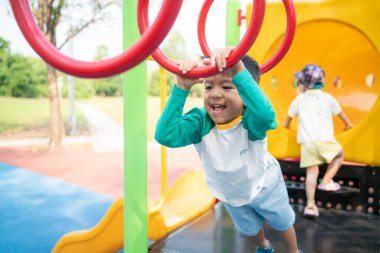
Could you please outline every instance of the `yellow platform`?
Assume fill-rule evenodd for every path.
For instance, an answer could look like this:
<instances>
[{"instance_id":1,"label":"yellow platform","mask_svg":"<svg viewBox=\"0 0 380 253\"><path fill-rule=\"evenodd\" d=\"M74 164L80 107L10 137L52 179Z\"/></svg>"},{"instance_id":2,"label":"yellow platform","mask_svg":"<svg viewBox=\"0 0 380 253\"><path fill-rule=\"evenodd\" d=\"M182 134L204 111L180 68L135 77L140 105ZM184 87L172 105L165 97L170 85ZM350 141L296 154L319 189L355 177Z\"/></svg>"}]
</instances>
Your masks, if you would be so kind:
<instances>
[{"instance_id":1,"label":"yellow platform","mask_svg":"<svg viewBox=\"0 0 380 253\"><path fill-rule=\"evenodd\" d=\"M284 128L281 123L285 120L290 103L298 95L297 90L293 87L294 73L300 70L308 63L312 63L322 66L326 73L326 81L324 90L328 92L338 100L344 110L356 127L343 133L343 124L338 118L334 120L336 138L343 146L345 154L345 160L355 162L374 165L380 165L380 102L378 98L380 90L380 33L378 22L380 15L380 1L338 0L294 1L296 10L297 20L296 34L290 50L284 58L275 68L263 75L261 85L273 104L277 115L278 129L269 132L268 137L270 152L278 158L289 157L298 157L300 149L296 141L296 130L297 122L293 122L290 131ZM261 64L272 56L281 43L286 27L286 16L282 1L267 2L264 22L258 38L249 53ZM250 20L252 5L247 5L247 20Z\"/></svg>"},{"instance_id":2,"label":"yellow platform","mask_svg":"<svg viewBox=\"0 0 380 253\"><path fill-rule=\"evenodd\" d=\"M169 233L195 218L211 208L215 204L215 199L209 192L207 188L204 173L200 170L192 170L184 173L175 183L168 193L165 199L158 201L154 207L148 209L148 238L152 240L157 240L165 236ZM116 252L123 248L123 199L117 199L111 206L101 221L95 226L89 230L72 232L65 235L58 241L51 253L78 253L89 252L93 253Z\"/></svg>"}]
</instances>

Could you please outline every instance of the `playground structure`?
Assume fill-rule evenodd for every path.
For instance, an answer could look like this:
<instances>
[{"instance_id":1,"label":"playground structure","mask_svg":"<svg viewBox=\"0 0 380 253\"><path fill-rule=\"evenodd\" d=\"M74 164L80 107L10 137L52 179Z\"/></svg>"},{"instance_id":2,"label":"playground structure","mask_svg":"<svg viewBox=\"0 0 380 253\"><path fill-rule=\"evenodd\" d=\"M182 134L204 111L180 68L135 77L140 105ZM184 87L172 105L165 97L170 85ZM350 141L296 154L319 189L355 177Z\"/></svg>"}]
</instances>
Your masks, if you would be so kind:
<instances>
[{"instance_id":1,"label":"playground structure","mask_svg":"<svg viewBox=\"0 0 380 253\"><path fill-rule=\"evenodd\" d=\"M284 175L288 176L290 194L292 201L304 201L304 192L300 193L295 189L304 183L301 178L305 176L303 170L299 170L297 159L300 155L300 148L296 140L296 122L290 130L283 127L282 123L286 118L291 101L298 95L297 88L294 82L294 73L303 68L307 64L312 63L322 66L326 73L325 90L335 97L354 124L353 128L343 133L343 123L335 117L334 124L337 141L342 144L345 155L345 162L360 163L355 165L345 164L336 178L341 181L342 186L353 186L356 192L337 197L326 195L317 195L322 207L357 211L380 215L378 178L380 161L380 103L379 99L380 89L377 80L380 74L380 34L371 21L380 14L380 2L363 2L352 0L346 1L335 0L331 1L295 1L295 7L297 11L297 31L290 49L280 63L273 69L263 76L260 83L276 110L278 128L268 133L268 148L273 155L279 159ZM262 30L256 43L248 53L253 57L262 62L269 58L278 47L286 29L279 20L285 19L285 13L279 0L268 5L266 17L275 17L279 19L264 19ZM249 21L252 5L248 3L246 13ZM363 10L362 15L355 13L356 8Z\"/></svg>"},{"instance_id":2,"label":"playground structure","mask_svg":"<svg viewBox=\"0 0 380 253\"><path fill-rule=\"evenodd\" d=\"M310 62L322 66L326 73L325 90L334 96L342 106L343 110L354 123L354 128L343 133L343 123L336 118L334 122L336 137L343 147L346 161L372 165L380 165L380 102L378 98L380 94L380 87L377 82L380 75L380 34L373 22L380 13L380 2L376 1L334 0L332 1L294 1L297 12L297 31L290 49L286 55L279 64L262 78L261 85L273 104L277 115L278 128L268 133L268 147L270 151L276 158L299 157L299 146L296 141L296 122L289 131L282 126L282 122L286 117L291 102L297 95L296 87L292 87L294 80L294 73ZM268 5L266 16L263 23L262 30L257 41L248 53L261 63L269 58L278 47L285 30L284 26L279 20L285 19L285 13L279 0ZM252 5L248 4L246 13L249 21ZM361 10L360 15L353 10Z\"/></svg>"},{"instance_id":3,"label":"playground structure","mask_svg":"<svg viewBox=\"0 0 380 253\"><path fill-rule=\"evenodd\" d=\"M159 49L155 49L169 30L183 1L176 1L176 13L170 16L167 23L159 23L166 18L164 13L169 9L169 0L164 3L155 23L152 28L148 28L149 24L148 17L148 0L139 0L137 10L139 28L142 36L138 42L120 56L100 62L91 63L78 61L65 56L58 52L43 36L35 24L27 0L15 0L10 2L16 19L24 36L38 54L51 65L64 72L74 75L93 78L109 76L126 70L134 66L153 52L152 56L162 65L173 72L178 72L177 65L169 60ZM131 93L127 91L133 86L129 84L127 89L126 83L130 81L138 83L144 80L132 80L124 80L124 87L125 101L132 101L124 104L125 114L125 132L125 152L139 162L131 162L129 158L125 160L124 238L126 251L139 252L147 248L145 237L147 230L146 222L147 212L142 206L146 206L146 182L136 185L137 181L146 181L146 152L143 147L146 142L146 116L144 120L138 119L142 115L129 108L146 108L146 99L141 96L147 92L141 87L133 87L134 98L128 99ZM247 32L236 48L231 54L228 60L227 67L233 66L242 56L246 54L258 35L264 18L265 0L254 0L253 14L254 18L248 27ZM289 25L291 33L287 34L287 46L280 49L281 53L271 63L272 67L280 61L290 46L295 30L295 14L292 1L284 0L287 10ZM206 77L218 73L217 69L213 66L202 66L193 70L188 76ZM165 27L159 39L155 39L155 33L159 28L158 24ZM145 169L139 176L129 168L144 167ZM124 1L126 8L130 2L132 11L134 8L132 1ZM148 47L149 39L155 42ZM141 228L140 233L135 232L137 227ZM212 0L204 2L212 4ZM133 43L130 38L128 43ZM129 25L133 23L131 18ZM137 106L133 106L135 100ZM133 59L127 58L132 55ZM131 17L136 16L131 13ZM135 96L136 92L140 96Z\"/></svg>"},{"instance_id":4,"label":"playground structure","mask_svg":"<svg viewBox=\"0 0 380 253\"><path fill-rule=\"evenodd\" d=\"M255 9L251 3L247 7L247 24L251 20L247 35L242 40L244 48L240 47L234 58L238 59L247 52L262 63L268 60L272 55L279 56L275 51L280 48L281 55L273 61L269 60L271 65L264 65L263 72L269 71L262 79L261 85L273 104L277 113L278 129L269 133L269 150L278 158L299 157L299 150L293 128L290 132L281 126L281 120L285 118L288 106L297 93L292 87L294 73L308 63L312 62L323 66L327 73L326 89L337 98L356 126L347 132L340 133L341 125L336 121L337 139L343 145L347 160L372 165L380 165L380 143L377 137L380 126L380 103L377 99L380 89L375 82L380 73L380 61L379 56L380 36L370 22L380 13L380 3L336 0L306 3L294 1L298 16L297 24L288 14L288 24L292 22L298 27L293 43L291 26L285 27L284 23L286 11L291 13L292 1L283 1L286 8L284 12L281 1L267 3L265 19L263 14L266 1L253 1ZM79 252L101 250L113 251L122 248L125 240L125 252L139 252L146 247L146 239L144 229L144 216L149 218L149 239L157 240L213 206L214 200L205 187L202 173L196 172L185 174L166 195L153 207L147 211L142 210L147 203L138 198L144 197L144 190L138 194L133 180L143 181L129 168L136 168L136 164L126 163L125 181L127 186L125 203L136 203L135 207L129 207L120 200L116 201L99 224L88 232L74 232L65 237L57 244L54 252ZM144 53L140 58L123 69L111 67L100 75L105 76L115 74L114 69L119 73L133 67L151 53L154 58L169 71L176 72L176 65L168 59L159 50L152 52L166 35L161 35ZM132 153L139 152L143 147L136 149L135 143L139 142L144 147L144 120L139 120L142 129L136 133L136 124L126 130L126 144L134 147L125 151L131 157L135 157ZM147 42L150 37L146 34L160 26L155 24L148 29L147 10L147 0L144 5L140 5L138 13L139 28ZM80 248L59 248L67 242L65 238L73 238L72 235L80 240L104 236L96 243L80 244ZM133 99L137 104L125 104L125 108L132 107L145 108L142 90L136 86L130 87L126 84L127 96L132 96L137 91L142 94ZM89 77L100 77L92 73L93 67L91 62L85 74L70 69L67 73ZM191 73L198 76L208 76L217 72L209 68L200 68ZM201 47L205 55L209 53L203 30L200 34ZM26 1L11 1L13 11L26 7ZM194 196L205 200L196 207L188 208L187 204L194 200ZM355 18L358 14L352 11L359 8L366 10L367 18ZM187 217L180 221L169 221L176 211ZM205 1L203 14L204 20L198 23L205 25L205 14L213 1ZM191 194L188 183L197 185L199 192ZM141 112L131 116L127 110L125 118L141 118ZM123 212L127 220L124 226L124 238L122 226ZM186 213L187 209L197 210L190 216ZM162 8L166 8L172 1L166 0ZM137 189L143 189L147 185L141 184ZM170 30L171 25L166 25L166 33ZM137 160L145 159L140 154ZM229 66L233 65L235 61L229 61ZM367 102L358 104L354 100ZM257 43L252 47L257 35ZM178 14L180 2L176 8ZM278 66L270 71L279 61ZM251 21L252 14L256 19ZM284 36L289 33L290 28L290 37ZM284 56L292 43L292 47ZM110 241L113 236L115 241ZM25 21L25 25L31 22Z\"/></svg>"}]
</instances>

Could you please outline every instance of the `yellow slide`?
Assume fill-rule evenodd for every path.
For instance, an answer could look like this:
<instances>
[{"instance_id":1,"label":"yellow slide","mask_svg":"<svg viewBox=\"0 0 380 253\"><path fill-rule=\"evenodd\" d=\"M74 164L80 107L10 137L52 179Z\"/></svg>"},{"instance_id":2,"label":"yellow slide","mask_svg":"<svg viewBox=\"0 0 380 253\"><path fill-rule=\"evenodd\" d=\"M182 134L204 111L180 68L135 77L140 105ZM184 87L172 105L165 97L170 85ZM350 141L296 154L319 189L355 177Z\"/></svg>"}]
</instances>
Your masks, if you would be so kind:
<instances>
[{"instance_id":1,"label":"yellow slide","mask_svg":"<svg viewBox=\"0 0 380 253\"><path fill-rule=\"evenodd\" d=\"M347 132L343 132L343 124L337 117L334 121L336 138L343 146L346 161L375 165L380 165L380 102L379 98L380 88L380 34L378 26L373 23L380 15L380 1L334 0L322 0L316 1L294 0L297 18L296 34L290 50L279 64L269 72L263 75L260 84L276 109L278 128L268 133L268 143L270 152L278 158L289 157L298 157L300 149L296 141L296 130L297 122L293 122L290 131L283 127L282 123L286 118L288 109L292 100L297 96L297 89L293 86L294 74L309 63L320 65L326 72L325 90L336 98L355 126ZM258 38L249 53L261 64L270 58L279 47L286 29L286 15L282 1L267 2L264 22ZM249 3L247 12L247 23L253 6Z\"/></svg>"},{"instance_id":2,"label":"yellow slide","mask_svg":"<svg viewBox=\"0 0 380 253\"><path fill-rule=\"evenodd\" d=\"M209 192L207 188L204 173L200 170L192 170L184 173L175 183L168 193L165 199L161 199L154 207L149 209L148 216L149 223L148 228L148 238L152 240L157 240L203 213L213 207L215 199ZM122 198L115 201L100 222L95 226L89 230L72 232L65 235L57 242L52 252L55 253L78 253L89 252L93 253L116 252L123 248L123 200Z\"/></svg>"}]
</instances>

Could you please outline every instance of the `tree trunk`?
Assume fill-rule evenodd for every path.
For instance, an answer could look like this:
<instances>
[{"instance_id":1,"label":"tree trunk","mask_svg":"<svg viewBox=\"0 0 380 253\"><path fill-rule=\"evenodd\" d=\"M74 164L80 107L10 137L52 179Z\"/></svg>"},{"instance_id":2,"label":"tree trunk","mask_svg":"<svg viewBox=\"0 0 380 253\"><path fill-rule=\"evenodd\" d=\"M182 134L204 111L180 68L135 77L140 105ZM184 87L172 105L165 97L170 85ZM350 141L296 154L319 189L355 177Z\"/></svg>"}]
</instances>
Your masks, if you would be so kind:
<instances>
[{"instance_id":1,"label":"tree trunk","mask_svg":"<svg viewBox=\"0 0 380 253\"><path fill-rule=\"evenodd\" d=\"M64 129L62 119L60 103L60 98L58 93L57 76L56 69L48 65L47 67L48 71L49 98L50 114L49 148L52 150L61 147L64 136ZM39 0L36 2L34 1L35 6L34 10L37 20L38 26L45 35L47 40L51 42L52 45L56 46L56 29L61 17L61 10L65 3L65 0ZM72 38L84 29L99 19L99 13L108 6L112 5L112 1L107 2L103 0L99 1L93 1L95 9L93 16L79 28L75 29L74 33L69 36ZM69 40L65 40L66 43Z\"/></svg>"},{"instance_id":2,"label":"tree trunk","mask_svg":"<svg viewBox=\"0 0 380 253\"><path fill-rule=\"evenodd\" d=\"M61 109L60 102L60 98L58 92L57 76L56 69L47 64L48 74L49 95L50 115L50 120L49 141L49 145L50 151L61 147L64 135L64 129L62 121Z\"/></svg>"}]
</instances>

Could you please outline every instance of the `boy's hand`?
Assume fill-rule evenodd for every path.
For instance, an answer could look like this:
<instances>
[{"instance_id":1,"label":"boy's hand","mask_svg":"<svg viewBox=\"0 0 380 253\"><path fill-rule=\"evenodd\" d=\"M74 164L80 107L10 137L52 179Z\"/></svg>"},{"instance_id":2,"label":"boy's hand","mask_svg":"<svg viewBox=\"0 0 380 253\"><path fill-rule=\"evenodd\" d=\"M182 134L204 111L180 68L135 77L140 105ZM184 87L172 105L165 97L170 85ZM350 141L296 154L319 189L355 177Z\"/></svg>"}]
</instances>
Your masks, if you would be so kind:
<instances>
[{"instance_id":1,"label":"boy's hand","mask_svg":"<svg viewBox=\"0 0 380 253\"><path fill-rule=\"evenodd\" d=\"M339 117L344 123L345 124L344 131L346 131L352 128L353 126L353 125L346 115L342 110L338 115Z\"/></svg>"},{"instance_id":2,"label":"boy's hand","mask_svg":"<svg viewBox=\"0 0 380 253\"><path fill-rule=\"evenodd\" d=\"M290 116L287 116L286 120L282 122L282 124L285 128L289 129L290 127L290 126L292 119Z\"/></svg>"},{"instance_id":3,"label":"boy's hand","mask_svg":"<svg viewBox=\"0 0 380 253\"><path fill-rule=\"evenodd\" d=\"M346 126L345 124L344 131L346 131L352 128L354 126L351 124L347 124Z\"/></svg>"},{"instance_id":4,"label":"boy's hand","mask_svg":"<svg viewBox=\"0 0 380 253\"><path fill-rule=\"evenodd\" d=\"M176 75L177 81L177 86L185 90L189 91L194 84L198 83L203 82L204 79L202 78L189 78L185 76ZM180 71L184 74L185 74L201 64L199 61L180 61L178 67Z\"/></svg>"},{"instance_id":5,"label":"boy's hand","mask_svg":"<svg viewBox=\"0 0 380 253\"><path fill-rule=\"evenodd\" d=\"M210 63L213 67L214 66L216 65L219 71L220 72L221 72L226 68L227 64L227 59L230 55L231 53L234 49L235 48L230 46L222 49L220 49L213 53L213 54L210 58ZM245 68L244 65L241 60L240 61L230 68L231 71L234 76Z\"/></svg>"}]
</instances>

